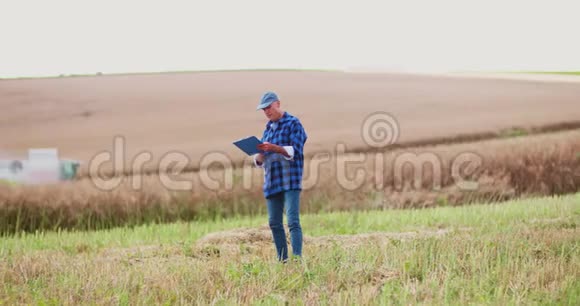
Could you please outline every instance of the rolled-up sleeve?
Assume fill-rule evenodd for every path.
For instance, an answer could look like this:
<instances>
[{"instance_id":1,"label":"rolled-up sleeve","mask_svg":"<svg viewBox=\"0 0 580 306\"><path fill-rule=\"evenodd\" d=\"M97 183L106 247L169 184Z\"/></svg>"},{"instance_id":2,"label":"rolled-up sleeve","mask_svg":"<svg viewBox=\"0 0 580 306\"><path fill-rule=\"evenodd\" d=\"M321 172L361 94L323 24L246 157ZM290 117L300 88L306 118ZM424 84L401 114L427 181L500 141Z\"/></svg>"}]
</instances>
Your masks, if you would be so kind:
<instances>
[{"instance_id":1,"label":"rolled-up sleeve","mask_svg":"<svg viewBox=\"0 0 580 306\"><path fill-rule=\"evenodd\" d=\"M285 159L291 161L293 160L294 156L294 150L293 146L283 146L284 149L288 155L288 157L286 156L284 156Z\"/></svg>"},{"instance_id":2,"label":"rolled-up sleeve","mask_svg":"<svg viewBox=\"0 0 580 306\"><path fill-rule=\"evenodd\" d=\"M263 163L258 163L257 158L258 154L255 154L253 157L253 159L255 167L262 168L263 168Z\"/></svg>"}]
</instances>

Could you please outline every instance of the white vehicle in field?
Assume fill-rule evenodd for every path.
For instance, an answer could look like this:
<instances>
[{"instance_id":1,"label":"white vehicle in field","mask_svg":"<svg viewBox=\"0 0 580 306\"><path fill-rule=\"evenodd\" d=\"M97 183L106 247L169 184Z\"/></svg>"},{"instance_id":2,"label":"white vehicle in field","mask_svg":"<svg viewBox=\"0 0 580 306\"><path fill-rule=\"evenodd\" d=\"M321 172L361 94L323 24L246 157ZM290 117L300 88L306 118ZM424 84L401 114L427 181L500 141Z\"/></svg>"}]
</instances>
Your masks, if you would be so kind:
<instances>
[{"instance_id":1,"label":"white vehicle in field","mask_svg":"<svg viewBox=\"0 0 580 306\"><path fill-rule=\"evenodd\" d=\"M75 178L80 162L75 160L59 159L57 149L30 149L28 159L24 160L14 159L0 160L0 182L11 184L45 184L56 183L62 181L72 180Z\"/></svg>"}]
</instances>

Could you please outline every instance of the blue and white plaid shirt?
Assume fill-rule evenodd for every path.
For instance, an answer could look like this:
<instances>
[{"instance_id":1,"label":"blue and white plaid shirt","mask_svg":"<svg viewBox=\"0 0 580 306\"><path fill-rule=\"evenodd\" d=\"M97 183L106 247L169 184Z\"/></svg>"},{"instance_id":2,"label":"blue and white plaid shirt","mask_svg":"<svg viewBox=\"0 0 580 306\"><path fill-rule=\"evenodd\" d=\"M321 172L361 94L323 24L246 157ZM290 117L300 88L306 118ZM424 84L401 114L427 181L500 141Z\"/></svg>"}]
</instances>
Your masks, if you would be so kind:
<instances>
[{"instance_id":1,"label":"blue and white plaid shirt","mask_svg":"<svg viewBox=\"0 0 580 306\"><path fill-rule=\"evenodd\" d=\"M283 116L276 122L269 121L266 126L261 141L283 146L290 156L289 158L281 154L270 152L264 152L264 163L258 166L264 167L264 180L263 191L266 198L279 192L297 189L302 189L302 181L304 162L303 148L307 138L305 131L299 119L285 112Z\"/></svg>"}]
</instances>

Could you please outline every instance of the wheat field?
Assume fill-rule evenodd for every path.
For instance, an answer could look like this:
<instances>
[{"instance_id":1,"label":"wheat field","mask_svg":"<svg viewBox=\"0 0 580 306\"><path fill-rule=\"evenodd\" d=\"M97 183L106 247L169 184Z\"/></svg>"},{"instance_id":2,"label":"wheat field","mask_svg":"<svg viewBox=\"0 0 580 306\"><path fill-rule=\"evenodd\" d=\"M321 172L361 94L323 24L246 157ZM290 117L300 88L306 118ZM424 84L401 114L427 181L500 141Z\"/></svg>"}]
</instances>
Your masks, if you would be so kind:
<instances>
[{"instance_id":1,"label":"wheat field","mask_svg":"<svg viewBox=\"0 0 580 306\"><path fill-rule=\"evenodd\" d=\"M323 156L315 156L306 162L301 211L307 213L377 209L414 208L467 204L475 202L491 202L526 197L572 193L578 191L580 184L580 130L496 139L470 143L387 150L381 153L374 152ZM249 167L234 168L228 171L216 166L207 170L208 178L204 180L199 171L177 174L172 183L162 183L158 174L121 176L118 187L108 190L99 189L88 176L77 181L49 186L0 186L0 233L7 234L27 231L67 229L87 230L182 220L202 220L265 213L265 206L261 190L262 174L260 169ZM475 190L462 190L452 172L455 159L461 154L467 154L479 162L479 167L468 171L460 178L477 183ZM175 190L184 181L192 185L185 190ZM364 173L358 181L355 177L357 170ZM141 188L133 189L136 182L141 182ZM346 160L359 160L359 162L339 163ZM395 166L402 161L407 163L402 167ZM383 167L376 168L379 162Z\"/></svg>"}]
</instances>

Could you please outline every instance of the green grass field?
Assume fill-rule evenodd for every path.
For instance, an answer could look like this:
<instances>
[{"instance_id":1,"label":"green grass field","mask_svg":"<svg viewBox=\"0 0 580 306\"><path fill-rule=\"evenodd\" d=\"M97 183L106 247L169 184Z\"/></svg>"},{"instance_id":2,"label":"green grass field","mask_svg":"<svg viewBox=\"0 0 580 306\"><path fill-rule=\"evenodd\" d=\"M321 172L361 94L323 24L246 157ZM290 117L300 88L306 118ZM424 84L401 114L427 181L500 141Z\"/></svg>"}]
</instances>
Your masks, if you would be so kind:
<instances>
[{"instance_id":1,"label":"green grass field","mask_svg":"<svg viewBox=\"0 0 580 306\"><path fill-rule=\"evenodd\" d=\"M569 75L579 75L580 77L580 71L530 71L528 72L524 72L523 73L542 74L552 74ZM523 72L518 72L518 73L522 73Z\"/></svg>"},{"instance_id":2,"label":"green grass field","mask_svg":"<svg viewBox=\"0 0 580 306\"><path fill-rule=\"evenodd\" d=\"M580 301L580 194L559 197L531 199L498 204L411 210L397 210L303 215L302 222L305 239L303 260L283 265L276 262L274 248L269 239L266 216L238 218L214 221L153 225L88 232L52 232L0 237L0 304L173 304L177 303L226 304L417 304L551 304L578 305ZM211 232L213 236L199 240Z\"/></svg>"}]
</instances>

